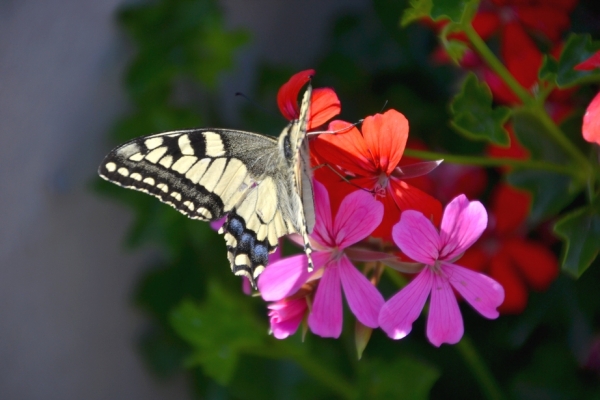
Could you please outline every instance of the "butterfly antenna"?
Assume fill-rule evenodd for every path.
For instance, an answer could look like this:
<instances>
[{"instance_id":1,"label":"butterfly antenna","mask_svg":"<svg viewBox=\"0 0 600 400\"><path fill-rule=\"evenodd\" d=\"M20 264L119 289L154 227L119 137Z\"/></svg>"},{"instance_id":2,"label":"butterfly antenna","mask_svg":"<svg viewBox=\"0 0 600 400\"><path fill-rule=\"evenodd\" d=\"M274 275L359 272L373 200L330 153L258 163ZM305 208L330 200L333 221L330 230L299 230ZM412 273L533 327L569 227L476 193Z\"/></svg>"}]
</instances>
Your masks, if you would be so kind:
<instances>
[{"instance_id":1,"label":"butterfly antenna","mask_svg":"<svg viewBox=\"0 0 600 400\"><path fill-rule=\"evenodd\" d=\"M268 114L272 115L276 115L280 117L280 115L269 110L265 108L243 93L241 92L236 92L235 95L241 97L247 101L255 107L263 111Z\"/></svg>"},{"instance_id":2,"label":"butterfly antenna","mask_svg":"<svg viewBox=\"0 0 600 400\"><path fill-rule=\"evenodd\" d=\"M345 176L341 174L338 170L329 164L325 163L323 163L312 168L314 172L314 170L324 167L327 167L334 172L337 176L341 178L341 180L359 189L367 192L372 194L375 193L374 190L370 190L360 186L356 184L349 179Z\"/></svg>"},{"instance_id":3,"label":"butterfly antenna","mask_svg":"<svg viewBox=\"0 0 600 400\"><path fill-rule=\"evenodd\" d=\"M384 104L379 112L380 113L382 113L385 109L388 103L388 100L385 100Z\"/></svg>"},{"instance_id":4,"label":"butterfly antenna","mask_svg":"<svg viewBox=\"0 0 600 400\"><path fill-rule=\"evenodd\" d=\"M363 119L359 119L358 121L347 126L337 130L317 131L308 132L306 136L313 136L323 134L332 134L343 133L360 124L365 120Z\"/></svg>"}]
</instances>

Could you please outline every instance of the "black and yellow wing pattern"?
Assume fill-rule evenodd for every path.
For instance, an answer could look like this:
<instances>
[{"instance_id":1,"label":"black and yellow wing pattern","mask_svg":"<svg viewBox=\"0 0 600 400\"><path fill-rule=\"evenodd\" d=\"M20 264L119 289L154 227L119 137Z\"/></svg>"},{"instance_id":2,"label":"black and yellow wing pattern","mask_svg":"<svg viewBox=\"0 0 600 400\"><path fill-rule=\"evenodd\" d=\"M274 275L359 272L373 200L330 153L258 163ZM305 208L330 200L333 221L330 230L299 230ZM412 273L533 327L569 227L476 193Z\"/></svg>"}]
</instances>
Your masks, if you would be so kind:
<instances>
[{"instance_id":1,"label":"black and yellow wing pattern","mask_svg":"<svg viewBox=\"0 0 600 400\"><path fill-rule=\"evenodd\" d=\"M99 169L99 176L118 185L151 194L190 218L211 221L228 216L220 232L224 234L232 270L237 275L246 275L255 286L255 280L268 264L268 255L276 249L279 237L293 233L301 234L305 243L305 251L310 261L311 248L307 238L314 225L314 210L311 172L308 152L307 125L310 107L311 89L310 84L303 96L299 118L291 122L282 132L278 139L254 133L224 129L198 129L168 132L134 139L114 149L106 156Z\"/></svg>"}]
</instances>

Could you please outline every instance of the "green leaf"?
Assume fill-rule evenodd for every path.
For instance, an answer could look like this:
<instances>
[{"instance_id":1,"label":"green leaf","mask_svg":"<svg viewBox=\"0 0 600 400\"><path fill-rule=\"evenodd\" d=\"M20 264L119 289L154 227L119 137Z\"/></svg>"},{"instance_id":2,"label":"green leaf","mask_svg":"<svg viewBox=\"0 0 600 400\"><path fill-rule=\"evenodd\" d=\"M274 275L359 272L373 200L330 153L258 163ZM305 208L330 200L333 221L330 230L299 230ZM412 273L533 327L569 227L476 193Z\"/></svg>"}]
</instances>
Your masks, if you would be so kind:
<instances>
[{"instance_id":1,"label":"green leaf","mask_svg":"<svg viewBox=\"0 0 600 400\"><path fill-rule=\"evenodd\" d=\"M460 133L473 140L483 140L504 146L508 146L510 142L509 136L504 126L510 115L510 109L503 107L492 108L492 93L486 83L478 81L477 77L473 73L469 73L463 84L461 92L455 96L451 104L451 110L453 114L453 119L451 122L451 126Z\"/></svg>"},{"instance_id":2,"label":"green leaf","mask_svg":"<svg viewBox=\"0 0 600 400\"><path fill-rule=\"evenodd\" d=\"M361 359L364 351L371 337L373 329L364 325L357 320L355 323L355 346L357 351L357 355L359 360Z\"/></svg>"},{"instance_id":3,"label":"green leaf","mask_svg":"<svg viewBox=\"0 0 600 400\"><path fill-rule=\"evenodd\" d=\"M574 184L569 176L544 171L532 170L515 170L507 176L508 182L516 187L524 189L531 193L533 197L531 210L529 216L530 222L534 224L538 223L547 218L557 214L574 199L580 188Z\"/></svg>"},{"instance_id":4,"label":"green leaf","mask_svg":"<svg viewBox=\"0 0 600 400\"><path fill-rule=\"evenodd\" d=\"M566 215L556 223L554 229L555 233L563 239L564 243L562 258L562 269L574 277L578 278L582 275L596 258L600 250L600 197L594 205L578 209Z\"/></svg>"},{"instance_id":5,"label":"green leaf","mask_svg":"<svg viewBox=\"0 0 600 400\"><path fill-rule=\"evenodd\" d=\"M530 153L532 158L538 160L542 160L559 164L565 164L569 162L570 158L568 154L553 140L548 140L551 134L536 112L521 108L513 111L512 118L512 126L519 143L525 147Z\"/></svg>"},{"instance_id":6,"label":"green leaf","mask_svg":"<svg viewBox=\"0 0 600 400\"><path fill-rule=\"evenodd\" d=\"M411 0L409 7L404 12L401 18L400 24L404 27L416 20L429 16L431 12L432 8L432 0Z\"/></svg>"},{"instance_id":7,"label":"green leaf","mask_svg":"<svg viewBox=\"0 0 600 400\"><path fill-rule=\"evenodd\" d=\"M433 367L425 364L408 356L398 356L394 362L390 363L385 363L379 360L361 360L360 377L359 384L360 394L357 398L370 399L397 399L424 400L428 399L431 388L440 375L439 371Z\"/></svg>"},{"instance_id":8,"label":"green leaf","mask_svg":"<svg viewBox=\"0 0 600 400\"><path fill-rule=\"evenodd\" d=\"M464 42L459 40L448 40L442 42L446 51L451 59L457 64L463 59L465 52L469 49L468 45Z\"/></svg>"},{"instance_id":9,"label":"green leaf","mask_svg":"<svg viewBox=\"0 0 600 400\"><path fill-rule=\"evenodd\" d=\"M183 301L171 314L171 325L180 336L191 345L194 351L187 361L187 367L200 365L206 374L221 384L226 384L230 379L235 371L239 357L244 350L263 345L266 340L266 328L254 319L252 312L244 307L245 303L239 299L239 295L230 295L214 283L209 289L208 300L199 306L191 301Z\"/></svg>"},{"instance_id":10,"label":"green leaf","mask_svg":"<svg viewBox=\"0 0 600 400\"><path fill-rule=\"evenodd\" d=\"M544 55L542 66L538 74L539 78L546 81L551 82L555 82L558 71L558 61L553 57L549 55Z\"/></svg>"},{"instance_id":11,"label":"green leaf","mask_svg":"<svg viewBox=\"0 0 600 400\"><path fill-rule=\"evenodd\" d=\"M465 23L466 12L471 8L477 8L478 0L433 0L433 5L431 11L431 17L436 21L443 18L447 18L456 23Z\"/></svg>"},{"instance_id":12,"label":"green leaf","mask_svg":"<svg viewBox=\"0 0 600 400\"><path fill-rule=\"evenodd\" d=\"M410 0L410 7L406 9L401 19L401 26L405 26L414 21L428 16L437 21L443 19L449 19L456 23L462 23L467 22L466 14L468 10L472 10L477 8L478 0ZM468 14L473 15L470 11Z\"/></svg>"},{"instance_id":13,"label":"green leaf","mask_svg":"<svg viewBox=\"0 0 600 400\"><path fill-rule=\"evenodd\" d=\"M577 374L581 375L581 368L573 354L566 348L562 346L557 346L556 342L552 343L544 342L535 347L532 355L528 356L527 361L515 375L510 385L513 389L514 398L520 399L533 398L562 399L594 399L599 397L586 393L587 385L583 384L582 380Z\"/></svg>"},{"instance_id":14,"label":"green leaf","mask_svg":"<svg viewBox=\"0 0 600 400\"><path fill-rule=\"evenodd\" d=\"M575 66L584 61L600 49L600 41L592 41L590 34L585 35L571 34L567 40L556 67L552 66L551 63L542 67L543 73L551 72L552 68L556 68L556 83L560 88L570 87L588 82L598 82L600 79L600 69L596 69L591 71L580 71L574 70Z\"/></svg>"}]
</instances>

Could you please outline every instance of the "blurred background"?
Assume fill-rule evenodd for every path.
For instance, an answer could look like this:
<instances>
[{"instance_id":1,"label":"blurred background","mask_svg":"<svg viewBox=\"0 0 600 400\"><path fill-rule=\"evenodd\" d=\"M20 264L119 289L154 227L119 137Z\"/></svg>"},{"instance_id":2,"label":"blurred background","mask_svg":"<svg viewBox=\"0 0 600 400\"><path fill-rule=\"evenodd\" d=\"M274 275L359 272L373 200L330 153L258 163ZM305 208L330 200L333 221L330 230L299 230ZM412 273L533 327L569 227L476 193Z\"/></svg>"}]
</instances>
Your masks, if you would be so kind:
<instances>
[{"instance_id":1,"label":"blurred background","mask_svg":"<svg viewBox=\"0 0 600 400\"><path fill-rule=\"evenodd\" d=\"M100 183L95 170L110 148L128 138L167 130L200 126L223 126L277 135L286 122L233 95L241 91L276 115L275 93L294 71L316 67L315 86L334 86L342 101L344 120L354 120L380 111L385 103L405 113L411 122L411 133L429 145L448 151L481 152L482 144L468 142L448 129L447 102L456 89L457 71L448 65L435 65L429 56L437 44L433 32L417 25L402 30L397 24L407 2L356 0L276 0L78 1L3 0L0 5L0 187L0 399L288 398L287 388L304 383L316 386L305 398L335 398L290 363L251 361L248 365L263 368L265 385L282 379L272 391L244 382L232 390L197 365L183 368L189 346L169 326L171 312L184 298L199 301L207 297L206 281L216 278L250 306L267 332L264 305L259 299L244 299L236 291L240 282L228 272L223 241L204 224L189 221L152 199ZM582 311L574 282L563 277L548 292L534 293L529 314L508 317L495 325L465 315L467 325L505 383L523 398L597 398L598 376L580 371L587 355L578 353L578 333L589 342L598 328L597 300L590 300ZM479 398L482 394L449 347L437 353L425 342L423 323L414 330L414 341L392 342L378 331L371 346L373 358L362 365L380 364L378 356L389 352L416 358L427 390L442 375L431 396L449 399L448 391L460 387L456 398ZM533 363L547 360L535 350L540 340L560 353L552 362L568 359L569 378L558 368L555 376L563 376L568 391L548 390ZM345 369L357 368L350 337L335 343L309 344L313 350L335 346L330 357ZM598 8L589 0L574 11L577 29L597 28ZM558 322L549 302L553 298L570 309ZM524 367L513 375L505 371L507 364ZM411 376L404 366L397 367L395 374ZM600 274L592 266L588 286Z\"/></svg>"},{"instance_id":2,"label":"blurred background","mask_svg":"<svg viewBox=\"0 0 600 400\"><path fill-rule=\"evenodd\" d=\"M183 397L186 391L179 380L156 383L136 352L136 340L143 330L144 320L132 304L132 291L145 265L157 255L151 246L135 252L125 251L122 242L132 218L131 212L119 204L97 196L90 189L100 162L113 145L107 138L117 119L131 109L123 85L125 70L136 51L117 21L118 9L137 2L116 0L76 1L5 0L0 3L0 131L4 145L0 147L0 211L1 221L0 238L0 399L153 399ZM360 12L370 5L368 1L319 1L229 0L220 2L224 26L230 29L244 29L252 39L236 53L234 66L215 77L224 117L231 121L239 120L240 100L233 95L238 91L248 93L255 80L258 64L267 60L296 69L312 67L311 61L323 50L323 39L331 30L331 23L340 14L350 11Z\"/></svg>"}]
</instances>

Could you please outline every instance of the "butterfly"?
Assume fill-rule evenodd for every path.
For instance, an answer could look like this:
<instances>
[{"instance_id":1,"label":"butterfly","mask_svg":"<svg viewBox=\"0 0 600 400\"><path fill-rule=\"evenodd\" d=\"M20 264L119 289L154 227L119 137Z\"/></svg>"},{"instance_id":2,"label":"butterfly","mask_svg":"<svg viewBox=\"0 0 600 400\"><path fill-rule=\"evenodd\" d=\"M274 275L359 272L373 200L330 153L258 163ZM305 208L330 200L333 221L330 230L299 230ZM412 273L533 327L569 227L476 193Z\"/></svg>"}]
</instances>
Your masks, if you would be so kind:
<instances>
[{"instance_id":1,"label":"butterfly","mask_svg":"<svg viewBox=\"0 0 600 400\"><path fill-rule=\"evenodd\" d=\"M226 216L226 221L218 232L224 234L231 269L235 274L248 277L254 288L256 279L268 264L268 256L277 248L279 237L297 232L302 236L310 270L312 270L311 247L307 235L313 231L315 219L312 180L307 133L312 88L309 82L301 102L299 116L284 128L278 139L260 134L236 130L207 128L167 132L134 139L115 148L106 156L98 171L101 177L120 186L147 193L170 205L188 217L205 221L213 221Z\"/></svg>"}]
</instances>

